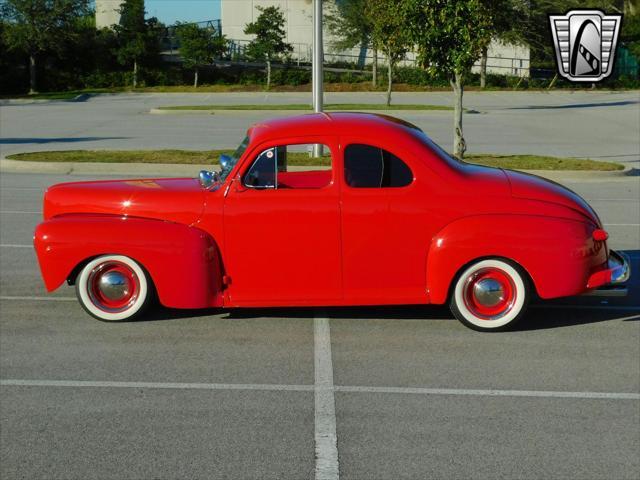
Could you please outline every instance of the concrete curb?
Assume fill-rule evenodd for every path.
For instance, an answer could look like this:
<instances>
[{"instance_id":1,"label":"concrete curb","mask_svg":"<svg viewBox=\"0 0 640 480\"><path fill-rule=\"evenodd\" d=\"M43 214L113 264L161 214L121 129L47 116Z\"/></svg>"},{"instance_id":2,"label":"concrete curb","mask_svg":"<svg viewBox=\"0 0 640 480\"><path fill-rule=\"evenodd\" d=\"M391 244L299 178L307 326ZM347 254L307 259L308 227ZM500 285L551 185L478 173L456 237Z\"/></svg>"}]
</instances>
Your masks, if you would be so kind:
<instances>
[{"instance_id":1,"label":"concrete curb","mask_svg":"<svg viewBox=\"0 0 640 480\"><path fill-rule=\"evenodd\" d=\"M211 164L161 164L139 163L57 162L41 162L0 159L0 173L38 173L68 175L120 175L130 176L134 175L149 176L196 176L200 170L213 168ZM559 171L537 170L522 170L525 172L553 180L560 181L574 180L581 181L600 181L610 179L622 179L638 175L638 171L634 169L626 169L615 171ZM315 167L294 167L295 170L311 169Z\"/></svg>"},{"instance_id":2,"label":"concrete curb","mask_svg":"<svg viewBox=\"0 0 640 480\"><path fill-rule=\"evenodd\" d=\"M194 109L192 110L165 110L157 108L151 108L148 113L154 115L246 115L248 114L253 115L263 113L269 115L285 115L308 114L314 113L312 109L306 110L285 109L261 110L239 110L223 109L201 110ZM451 114L451 110L413 110L407 109L391 110L369 110L357 109L358 113L387 114L400 115L404 113L444 114ZM466 114L472 114L483 113L478 111L472 110L464 112ZM325 113L339 113L341 110L330 110Z\"/></svg>"}]
</instances>

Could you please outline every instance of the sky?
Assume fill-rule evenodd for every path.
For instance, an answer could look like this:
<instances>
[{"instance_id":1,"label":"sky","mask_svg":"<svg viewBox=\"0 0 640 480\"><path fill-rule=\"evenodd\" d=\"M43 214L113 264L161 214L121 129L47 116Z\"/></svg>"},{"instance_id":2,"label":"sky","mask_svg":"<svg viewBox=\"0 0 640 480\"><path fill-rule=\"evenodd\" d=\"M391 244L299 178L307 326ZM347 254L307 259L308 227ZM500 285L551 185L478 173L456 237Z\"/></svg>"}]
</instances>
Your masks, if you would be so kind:
<instances>
[{"instance_id":1,"label":"sky","mask_svg":"<svg viewBox=\"0 0 640 480\"><path fill-rule=\"evenodd\" d=\"M167 25L173 24L177 21L183 22L213 20L220 18L220 0L145 0L145 7L148 17L156 17L163 23Z\"/></svg>"}]
</instances>

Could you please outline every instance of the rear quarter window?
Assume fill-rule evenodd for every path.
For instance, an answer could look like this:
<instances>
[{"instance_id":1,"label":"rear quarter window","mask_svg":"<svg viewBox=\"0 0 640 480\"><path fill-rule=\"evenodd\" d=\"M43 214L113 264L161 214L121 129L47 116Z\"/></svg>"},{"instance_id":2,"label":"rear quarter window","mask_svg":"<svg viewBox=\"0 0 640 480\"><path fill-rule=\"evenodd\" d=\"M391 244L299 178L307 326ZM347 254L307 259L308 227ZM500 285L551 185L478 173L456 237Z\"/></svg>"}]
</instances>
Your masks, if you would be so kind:
<instances>
[{"instance_id":1,"label":"rear quarter window","mask_svg":"<svg viewBox=\"0 0 640 480\"><path fill-rule=\"evenodd\" d=\"M363 144L351 144L346 147L344 155L345 181L352 188L395 188L407 186L413 182L413 173L406 163L393 154L381 148Z\"/></svg>"}]
</instances>

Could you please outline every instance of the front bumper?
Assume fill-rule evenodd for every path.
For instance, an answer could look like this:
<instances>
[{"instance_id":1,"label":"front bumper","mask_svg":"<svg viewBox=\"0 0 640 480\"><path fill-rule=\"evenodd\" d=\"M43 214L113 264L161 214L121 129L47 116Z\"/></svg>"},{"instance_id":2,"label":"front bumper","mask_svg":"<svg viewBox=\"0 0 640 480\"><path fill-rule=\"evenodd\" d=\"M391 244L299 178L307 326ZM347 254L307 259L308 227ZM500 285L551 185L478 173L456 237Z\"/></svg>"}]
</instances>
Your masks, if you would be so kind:
<instances>
[{"instance_id":1,"label":"front bumper","mask_svg":"<svg viewBox=\"0 0 640 480\"><path fill-rule=\"evenodd\" d=\"M587 284L587 295L606 296L627 296L627 288L621 285L629 280L630 274L630 264L629 257L623 253L610 250L607 268L591 275Z\"/></svg>"}]
</instances>

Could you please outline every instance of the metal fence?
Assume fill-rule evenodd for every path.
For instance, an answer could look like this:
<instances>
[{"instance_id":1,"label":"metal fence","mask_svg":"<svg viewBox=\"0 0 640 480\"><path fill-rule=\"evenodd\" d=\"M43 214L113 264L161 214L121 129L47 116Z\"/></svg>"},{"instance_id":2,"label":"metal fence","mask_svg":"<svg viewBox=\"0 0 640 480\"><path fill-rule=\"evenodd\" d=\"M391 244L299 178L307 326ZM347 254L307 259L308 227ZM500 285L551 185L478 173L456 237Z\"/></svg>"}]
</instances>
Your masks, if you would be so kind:
<instances>
[{"instance_id":1,"label":"metal fence","mask_svg":"<svg viewBox=\"0 0 640 480\"><path fill-rule=\"evenodd\" d=\"M170 55L179 53L180 44L177 32L178 24L166 27L165 28L161 40L161 49L164 54L168 54ZM218 35L222 35L222 27L220 19L216 19L212 20L208 20L199 22L186 23L183 25L196 25L201 28L209 30Z\"/></svg>"},{"instance_id":2,"label":"metal fence","mask_svg":"<svg viewBox=\"0 0 640 480\"><path fill-rule=\"evenodd\" d=\"M364 49L359 54L343 52L335 53L330 51L324 53L324 64L342 64L351 66L351 68L343 68L344 71L362 72L367 70L374 61L373 49ZM487 57L487 72L497 74L522 77L529 77L530 63L529 58L497 57ZM250 62L245 52L250 40L229 39L228 60L235 62ZM311 45L302 43L294 43L291 55L292 62L300 66L306 66L311 64L312 50ZM416 53L411 52L406 55L404 59L398 62L398 66L417 67ZM378 54L377 58L379 67L384 67L387 62L386 56ZM479 71L480 66L478 61L473 70Z\"/></svg>"}]
</instances>

